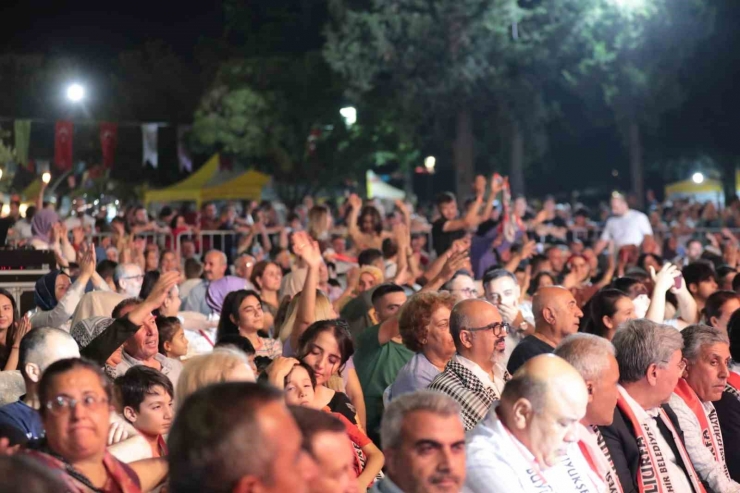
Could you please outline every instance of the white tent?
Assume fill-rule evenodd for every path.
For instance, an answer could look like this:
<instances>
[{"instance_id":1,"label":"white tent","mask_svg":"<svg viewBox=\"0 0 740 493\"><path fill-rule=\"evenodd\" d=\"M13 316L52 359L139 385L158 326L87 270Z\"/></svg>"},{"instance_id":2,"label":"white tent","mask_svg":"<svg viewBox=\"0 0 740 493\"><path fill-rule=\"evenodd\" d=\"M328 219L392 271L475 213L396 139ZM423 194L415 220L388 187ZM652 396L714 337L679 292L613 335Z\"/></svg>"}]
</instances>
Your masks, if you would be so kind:
<instances>
[{"instance_id":1,"label":"white tent","mask_svg":"<svg viewBox=\"0 0 740 493\"><path fill-rule=\"evenodd\" d=\"M367 198L374 198L390 200L405 199L406 193L402 190L392 186L385 182L372 171L367 171L366 175L367 189Z\"/></svg>"}]
</instances>

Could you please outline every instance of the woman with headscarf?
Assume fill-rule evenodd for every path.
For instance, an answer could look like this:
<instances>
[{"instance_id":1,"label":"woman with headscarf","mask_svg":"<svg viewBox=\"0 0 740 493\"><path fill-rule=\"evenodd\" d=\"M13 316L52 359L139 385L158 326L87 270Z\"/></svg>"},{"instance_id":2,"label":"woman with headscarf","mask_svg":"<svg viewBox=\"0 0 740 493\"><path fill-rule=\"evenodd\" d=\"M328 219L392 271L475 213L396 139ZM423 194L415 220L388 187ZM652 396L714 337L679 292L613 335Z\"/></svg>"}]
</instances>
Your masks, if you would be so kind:
<instances>
[{"instance_id":1,"label":"woman with headscarf","mask_svg":"<svg viewBox=\"0 0 740 493\"><path fill-rule=\"evenodd\" d=\"M29 244L36 250L51 250L58 256L61 264L65 264L76 260L76 253L67 236L67 231L65 226L60 222L59 217L55 211L47 209L42 209L35 214L31 222L31 229L33 236Z\"/></svg>"},{"instance_id":2,"label":"woman with headscarf","mask_svg":"<svg viewBox=\"0 0 740 493\"><path fill-rule=\"evenodd\" d=\"M81 298L87 288L88 282L92 281L93 289L104 291L110 291L108 285L95 271L96 261L94 248L89 248L85 251L81 251L80 276L73 282L69 275L61 270L55 270L45 275L36 282L34 298L38 310L31 317L32 328L43 327L53 327L69 331L72 317Z\"/></svg>"}]
</instances>

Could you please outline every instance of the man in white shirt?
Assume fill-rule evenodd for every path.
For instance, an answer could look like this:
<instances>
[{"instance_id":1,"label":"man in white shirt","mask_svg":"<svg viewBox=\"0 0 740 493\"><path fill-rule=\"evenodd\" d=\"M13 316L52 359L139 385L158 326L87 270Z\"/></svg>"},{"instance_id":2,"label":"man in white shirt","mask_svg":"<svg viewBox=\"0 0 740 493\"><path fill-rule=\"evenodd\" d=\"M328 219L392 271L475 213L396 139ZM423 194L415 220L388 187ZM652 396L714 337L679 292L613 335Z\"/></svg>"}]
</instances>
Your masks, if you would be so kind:
<instances>
[{"instance_id":1,"label":"man in white shirt","mask_svg":"<svg viewBox=\"0 0 740 493\"><path fill-rule=\"evenodd\" d=\"M740 492L740 484L732 480L726 464L725 447L717 413L712 403L721 399L728 379L730 361L729 340L726 334L715 328L703 325L691 325L681 332L684 341L683 356L688 363L683 377L679 382L669 400L670 405L677 417L684 436L685 445L694 467L700 478L708 484L713 491L733 493ZM728 443L728 447L738 447L733 443Z\"/></svg>"},{"instance_id":2,"label":"man in white shirt","mask_svg":"<svg viewBox=\"0 0 740 493\"><path fill-rule=\"evenodd\" d=\"M416 492L459 493L465 479L465 434L460 417L460 407L454 400L442 394L425 391L419 391L400 396L389 404L385 411L381 427L381 440L386 461L386 477L374 486L371 493L393 493Z\"/></svg>"},{"instance_id":3,"label":"man in white shirt","mask_svg":"<svg viewBox=\"0 0 740 493\"><path fill-rule=\"evenodd\" d=\"M606 248L610 241L614 241L617 250L624 246L632 245L641 246L646 237L653 237L653 232L648 218L644 213L630 209L624 196L617 192L613 192L611 199L611 208L613 216L608 219L601 237L595 248L595 253L598 255Z\"/></svg>"},{"instance_id":4,"label":"man in white shirt","mask_svg":"<svg viewBox=\"0 0 740 493\"><path fill-rule=\"evenodd\" d=\"M90 234L93 230L95 226L95 219L89 215L86 214L87 208L85 198L80 196L74 199L72 207L73 214L65 220L65 224L68 230L71 231L75 228L82 227L86 234Z\"/></svg>"},{"instance_id":5,"label":"man in white shirt","mask_svg":"<svg viewBox=\"0 0 740 493\"><path fill-rule=\"evenodd\" d=\"M577 441L579 421L585 416L588 402L588 392L583 379L575 369L561 358L551 355L541 355L528 360L506 385L500 402L468 436L466 493L551 492L598 492L601 485L593 484L581 464L576 464L563 456L567 446Z\"/></svg>"}]
</instances>

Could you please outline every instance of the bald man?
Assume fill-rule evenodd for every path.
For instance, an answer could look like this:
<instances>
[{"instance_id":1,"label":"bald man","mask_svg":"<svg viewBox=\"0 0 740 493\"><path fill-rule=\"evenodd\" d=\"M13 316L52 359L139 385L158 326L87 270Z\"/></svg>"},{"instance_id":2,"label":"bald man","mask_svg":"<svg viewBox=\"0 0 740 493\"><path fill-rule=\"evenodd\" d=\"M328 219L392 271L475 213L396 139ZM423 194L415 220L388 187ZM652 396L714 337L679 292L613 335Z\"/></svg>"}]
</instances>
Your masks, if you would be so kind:
<instances>
[{"instance_id":1,"label":"bald man","mask_svg":"<svg viewBox=\"0 0 740 493\"><path fill-rule=\"evenodd\" d=\"M488 413L492 405L499 400L505 384L511 377L499 362L503 359L505 350L505 340L508 329L496 307L484 300L470 299L457 303L451 312L449 325L451 334L457 353L447 364L443 372L435 377L428 389L446 394L459 403L462 409L461 415L466 431L475 427Z\"/></svg>"},{"instance_id":2,"label":"bald man","mask_svg":"<svg viewBox=\"0 0 740 493\"><path fill-rule=\"evenodd\" d=\"M559 493L603 491L603 484L597 484L589 477L587 464L570 460L566 452L569 446L576 446L578 425L585 416L588 402L588 392L582 377L571 365L555 355L542 355L529 359L506 385L500 402L468 436L466 493L501 493L520 492L529 493L555 491Z\"/></svg>"},{"instance_id":3,"label":"bald man","mask_svg":"<svg viewBox=\"0 0 740 493\"><path fill-rule=\"evenodd\" d=\"M513 374L528 360L535 356L553 352L558 344L566 337L577 332L583 312L579 308L575 299L569 290L558 286L553 286L539 289L533 299L533 309L535 320L535 332L521 341L514 350L509 359L507 367L509 373Z\"/></svg>"},{"instance_id":4,"label":"bald man","mask_svg":"<svg viewBox=\"0 0 740 493\"><path fill-rule=\"evenodd\" d=\"M200 283L192 288L183 302L181 309L183 311L192 311L199 312L205 315L210 315L212 310L208 305L206 301L206 296L208 288L211 282L222 279L225 275L228 264L227 257L223 252L216 250L211 250L206 253L204 260L203 273L204 279Z\"/></svg>"}]
</instances>

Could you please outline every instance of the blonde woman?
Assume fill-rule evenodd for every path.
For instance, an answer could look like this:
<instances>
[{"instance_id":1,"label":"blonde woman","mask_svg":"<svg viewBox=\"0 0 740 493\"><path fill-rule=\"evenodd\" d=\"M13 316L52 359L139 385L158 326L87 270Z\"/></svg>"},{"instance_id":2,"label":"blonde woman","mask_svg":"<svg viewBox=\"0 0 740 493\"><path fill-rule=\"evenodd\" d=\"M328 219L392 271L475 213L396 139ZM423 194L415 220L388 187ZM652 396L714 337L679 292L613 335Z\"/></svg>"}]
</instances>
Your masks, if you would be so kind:
<instances>
[{"instance_id":1,"label":"blonde woman","mask_svg":"<svg viewBox=\"0 0 740 493\"><path fill-rule=\"evenodd\" d=\"M238 350L225 347L215 348L211 353L192 357L185 366L178 381L175 395L178 409L188 396L200 389L211 384L232 381L255 381L255 374L246 355Z\"/></svg>"}]
</instances>

